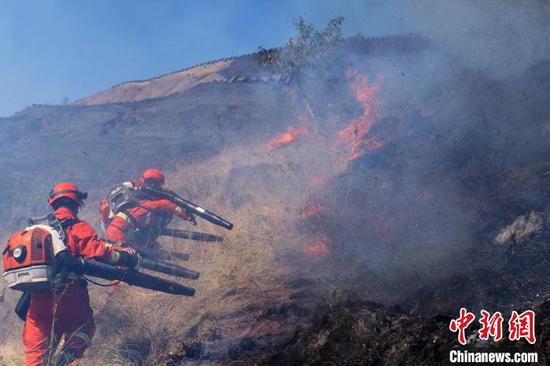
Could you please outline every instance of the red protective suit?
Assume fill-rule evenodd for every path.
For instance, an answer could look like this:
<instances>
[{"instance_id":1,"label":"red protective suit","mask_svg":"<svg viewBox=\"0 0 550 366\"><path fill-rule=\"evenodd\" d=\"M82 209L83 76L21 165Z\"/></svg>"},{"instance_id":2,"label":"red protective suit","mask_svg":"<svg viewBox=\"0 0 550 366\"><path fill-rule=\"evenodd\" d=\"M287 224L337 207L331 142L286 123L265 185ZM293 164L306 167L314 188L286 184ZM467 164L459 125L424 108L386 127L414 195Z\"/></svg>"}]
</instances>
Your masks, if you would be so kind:
<instances>
[{"instance_id":1,"label":"red protective suit","mask_svg":"<svg viewBox=\"0 0 550 366\"><path fill-rule=\"evenodd\" d=\"M166 199L148 199L146 200L140 200L137 205L115 215L106 230L106 239L110 241L125 244L130 244L145 247L155 247L159 245L155 241L158 237L158 230L171 219L173 215L189 221L194 222L194 217L172 202ZM130 235L136 233L137 228L140 234L133 237Z\"/></svg>"},{"instance_id":2,"label":"red protective suit","mask_svg":"<svg viewBox=\"0 0 550 366\"><path fill-rule=\"evenodd\" d=\"M23 331L23 340L26 350L26 366L41 366L48 354L49 347L55 347L64 335L65 337L64 349L69 348L75 352L77 358L80 358L89 346L95 331L95 324L93 318L93 312L90 306L87 288L84 282L78 279L69 279L66 285L57 290L47 289L32 291L30 305ZM118 249L98 238L93 228L86 222L78 220L74 213L67 208L61 207L53 214L64 226L71 221L77 221L65 228L66 238L66 244L70 252L74 255L110 263L117 263L120 257Z\"/></svg>"}]
</instances>

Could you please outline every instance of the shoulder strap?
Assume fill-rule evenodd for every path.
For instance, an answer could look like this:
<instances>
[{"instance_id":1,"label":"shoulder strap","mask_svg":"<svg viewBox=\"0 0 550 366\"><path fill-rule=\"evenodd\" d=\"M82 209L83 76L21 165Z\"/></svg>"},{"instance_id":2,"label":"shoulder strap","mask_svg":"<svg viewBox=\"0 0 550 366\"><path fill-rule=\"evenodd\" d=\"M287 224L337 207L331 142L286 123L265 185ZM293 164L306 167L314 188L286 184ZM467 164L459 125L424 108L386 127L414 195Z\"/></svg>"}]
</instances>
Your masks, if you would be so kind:
<instances>
[{"instance_id":1,"label":"shoulder strap","mask_svg":"<svg viewBox=\"0 0 550 366\"><path fill-rule=\"evenodd\" d=\"M70 227L79 222L80 220L76 218L68 219L61 221L58 219L52 214L48 214L47 219L48 217L48 225L54 229L60 236L63 241L64 241L66 237L65 230Z\"/></svg>"},{"instance_id":2,"label":"shoulder strap","mask_svg":"<svg viewBox=\"0 0 550 366\"><path fill-rule=\"evenodd\" d=\"M76 218L71 219L63 220L61 223L61 227L65 230L70 227L79 222L80 222L80 220Z\"/></svg>"},{"instance_id":3,"label":"shoulder strap","mask_svg":"<svg viewBox=\"0 0 550 366\"><path fill-rule=\"evenodd\" d=\"M128 220L137 230L141 230L141 226L135 217L129 213L127 209L122 209L118 211L122 213L128 218Z\"/></svg>"}]
</instances>

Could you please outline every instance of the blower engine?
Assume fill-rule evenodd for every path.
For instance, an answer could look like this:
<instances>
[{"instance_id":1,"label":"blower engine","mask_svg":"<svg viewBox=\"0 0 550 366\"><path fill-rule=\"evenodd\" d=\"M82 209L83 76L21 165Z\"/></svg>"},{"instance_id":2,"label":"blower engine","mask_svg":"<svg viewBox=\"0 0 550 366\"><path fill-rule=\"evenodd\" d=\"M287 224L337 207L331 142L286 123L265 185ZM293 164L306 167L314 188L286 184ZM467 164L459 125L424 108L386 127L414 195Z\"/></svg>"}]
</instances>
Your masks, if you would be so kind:
<instances>
[{"instance_id":1,"label":"blower engine","mask_svg":"<svg viewBox=\"0 0 550 366\"><path fill-rule=\"evenodd\" d=\"M3 251L3 264L4 272L3 276L7 283L9 288L23 291L47 287L49 286L51 282L59 271L55 257L63 252L68 252L67 248L59 233L51 227L47 225L33 225L17 232L12 235L8 240Z\"/></svg>"}]
</instances>

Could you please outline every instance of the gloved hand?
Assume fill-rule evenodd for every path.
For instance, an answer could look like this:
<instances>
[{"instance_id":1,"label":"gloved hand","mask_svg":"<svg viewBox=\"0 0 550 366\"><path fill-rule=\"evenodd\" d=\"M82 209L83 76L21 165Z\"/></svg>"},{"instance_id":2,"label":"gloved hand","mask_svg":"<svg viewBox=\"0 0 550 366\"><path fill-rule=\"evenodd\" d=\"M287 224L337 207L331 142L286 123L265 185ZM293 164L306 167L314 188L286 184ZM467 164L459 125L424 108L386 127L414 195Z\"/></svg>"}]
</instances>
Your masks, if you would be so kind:
<instances>
[{"instance_id":1,"label":"gloved hand","mask_svg":"<svg viewBox=\"0 0 550 366\"><path fill-rule=\"evenodd\" d=\"M118 250L121 252L127 253L128 255L133 256L137 255L137 251L134 248L130 247L120 247Z\"/></svg>"},{"instance_id":2,"label":"gloved hand","mask_svg":"<svg viewBox=\"0 0 550 366\"><path fill-rule=\"evenodd\" d=\"M176 210L176 215L185 220L189 222L193 225L196 225L197 223L193 214L179 207Z\"/></svg>"},{"instance_id":3,"label":"gloved hand","mask_svg":"<svg viewBox=\"0 0 550 366\"><path fill-rule=\"evenodd\" d=\"M134 248L128 247L124 247L126 248L119 248L117 249L121 256L120 257L119 261L116 263L122 266L126 266L131 268L135 268L139 264L140 260L140 256L139 255Z\"/></svg>"},{"instance_id":4,"label":"gloved hand","mask_svg":"<svg viewBox=\"0 0 550 366\"><path fill-rule=\"evenodd\" d=\"M190 222L193 226L197 225L197 223L194 215L190 213L188 213L186 218L185 219L185 220Z\"/></svg>"}]
</instances>

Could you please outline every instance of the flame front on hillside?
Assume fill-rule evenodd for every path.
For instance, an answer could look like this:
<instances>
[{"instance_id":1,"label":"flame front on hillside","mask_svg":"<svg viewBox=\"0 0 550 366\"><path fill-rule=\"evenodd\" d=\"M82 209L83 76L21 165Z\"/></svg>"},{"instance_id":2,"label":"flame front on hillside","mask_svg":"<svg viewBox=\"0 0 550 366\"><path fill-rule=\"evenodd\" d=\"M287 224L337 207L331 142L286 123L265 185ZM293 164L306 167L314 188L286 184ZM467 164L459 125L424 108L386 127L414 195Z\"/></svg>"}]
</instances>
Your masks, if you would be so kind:
<instances>
[{"instance_id":1,"label":"flame front on hillside","mask_svg":"<svg viewBox=\"0 0 550 366\"><path fill-rule=\"evenodd\" d=\"M318 176L318 177L311 178L308 182L310 186L321 186L326 184L329 178L327 177L322 176Z\"/></svg>"},{"instance_id":2,"label":"flame front on hillside","mask_svg":"<svg viewBox=\"0 0 550 366\"><path fill-rule=\"evenodd\" d=\"M300 219L302 220L306 220L312 218L321 214L325 212L325 208L318 203L316 202L308 201L300 215Z\"/></svg>"},{"instance_id":3,"label":"flame front on hillside","mask_svg":"<svg viewBox=\"0 0 550 366\"><path fill-rule=\"evenodd\" d=\"M343 145L350 148L350 154L346 159L353 160L367 152L376 150L384 146L384 142L368 135L375 122L374 117L375 108L377 105L377 97L381 84L370 84L367 75L362 74L354 70L347 70L346 77L349 82L349 87L354 94L357 100L363 106L363 113L357 118L353 120L343 129L338 132L338 137L336 143L337 147Z\"/></svg>"},{"instance_id":4,"label":"flame front on hillside","mask_svg":"<svg viewBox=\"0 0 550 366\"><path fill-rule=\"evenodd\" d=\"M345 161L353 160L368 152L380 149L385 143L384 139L378 138L371 136L371 129L375 123L375 110L380 104L377 98L381 86L380 82L370 84L368 76L355 70L347 70L346 75L349 89L353 92L356 100L361 106L363 110L360 116L352 120L343 128L338 131L331 137L326 137L339 150L345 150ZM312 130L311 125L319 121L312 121L303 114L298 116L299 123L298 126L289 126L284 133L268 141L265 145L268 151L276 150L292 144ZM311 185L318 185L323 183L324 179L320 177L311 179Z\"/></svg>"},{"instance_id":5,"label":"flame front on hillside","mask_svg":"<svg viewBox=\"0 0 550 366\"><path fill-rule=\"evenodd\" d=\"M266 148L270 151L278 149L295 142L298 138L303 136L308 133L309 129L309 125L306 119L299 116L298 118L300 122L298 127L290 126L287 129L283 134L274 138L266 143Z\"/></svg>"},{"instance_id":6,"label":"flame front on hillside","mask_svg":"<svg viewBox=\"0 0 550 366\"><path fill-rule=\"evenodd\" d=\"M328 238L324 235L319 235L313 239L304 249L304 254L309 257L321 257L326 256L330 254L329 243Z\"/></svg>"}]
</instances>

